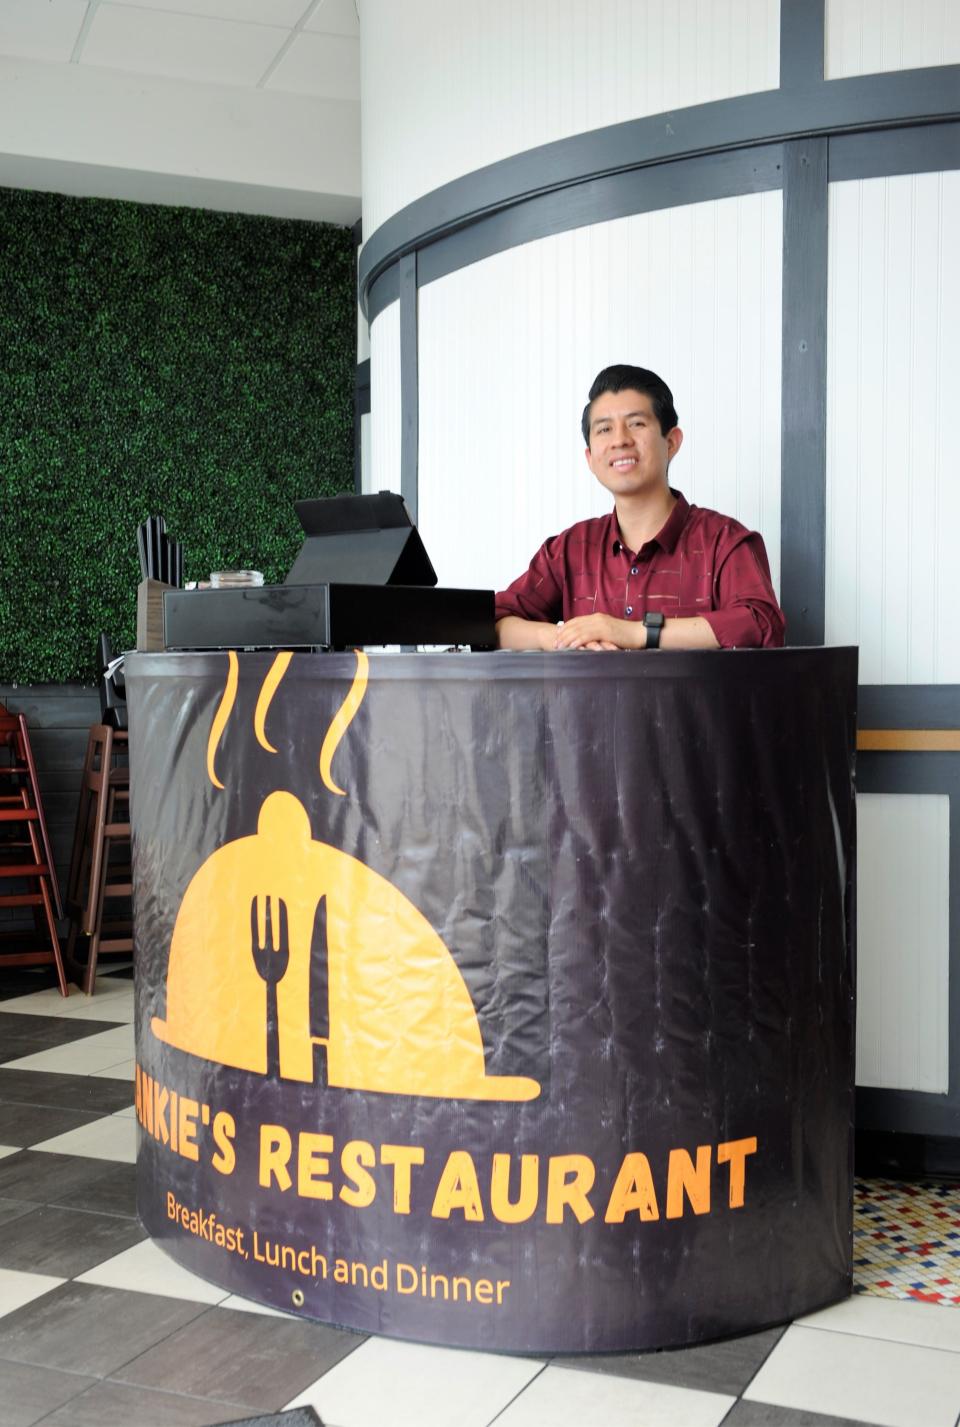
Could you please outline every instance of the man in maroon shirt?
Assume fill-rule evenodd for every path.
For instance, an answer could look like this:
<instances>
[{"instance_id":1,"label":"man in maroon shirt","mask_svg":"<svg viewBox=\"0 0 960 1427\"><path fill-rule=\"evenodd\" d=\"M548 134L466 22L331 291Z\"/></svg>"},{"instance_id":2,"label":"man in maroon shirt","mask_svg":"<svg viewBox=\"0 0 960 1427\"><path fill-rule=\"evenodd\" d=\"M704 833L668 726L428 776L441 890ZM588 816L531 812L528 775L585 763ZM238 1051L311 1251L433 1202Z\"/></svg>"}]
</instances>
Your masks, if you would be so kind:
<instances>
[{"instance_id":1,"label":"man in maroon shirt","mask_svg":"<svg viewBox=\"0 0 960 1427\"><path fill-rule=\"evenodd\" d=\"M582 420L587 462L594 475L614 497L614 510L606 517L583 521L545 541L526 572L495 598L499 647L517 649L692 649L779 646L784 642L784 619L773 590L763 539L733 519L689 503L668 485L668 468L683 440L670 389L653 371L619 364L605 369L594 380Z\"/></svg>"}]
</instances>

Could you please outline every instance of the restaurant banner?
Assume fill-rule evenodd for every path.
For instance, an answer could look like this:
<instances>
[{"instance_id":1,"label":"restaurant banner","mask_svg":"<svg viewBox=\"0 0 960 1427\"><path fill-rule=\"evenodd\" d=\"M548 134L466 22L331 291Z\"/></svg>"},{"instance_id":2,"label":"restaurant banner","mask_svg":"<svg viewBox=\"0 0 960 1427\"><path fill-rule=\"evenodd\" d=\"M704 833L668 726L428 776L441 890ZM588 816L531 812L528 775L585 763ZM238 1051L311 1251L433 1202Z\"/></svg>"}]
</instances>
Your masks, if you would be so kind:
<instances>
[{"instance_id":1,"label":"restaurant banner","mask_svg":"<svg viewBox=\"0 0 960 1427\"><path fill-rule=\"evenodd\" d=\"M138 1204L146 1229L177 1261L226 1290L311 1318L393 1336L492 1349L560 1353L674 1346L758 1328L838 1300L850 1291L854 1024L852 919L856 652L845 648L674 654L169 654L128 658L137 1016Z\"/></svg>"}]
</instances>

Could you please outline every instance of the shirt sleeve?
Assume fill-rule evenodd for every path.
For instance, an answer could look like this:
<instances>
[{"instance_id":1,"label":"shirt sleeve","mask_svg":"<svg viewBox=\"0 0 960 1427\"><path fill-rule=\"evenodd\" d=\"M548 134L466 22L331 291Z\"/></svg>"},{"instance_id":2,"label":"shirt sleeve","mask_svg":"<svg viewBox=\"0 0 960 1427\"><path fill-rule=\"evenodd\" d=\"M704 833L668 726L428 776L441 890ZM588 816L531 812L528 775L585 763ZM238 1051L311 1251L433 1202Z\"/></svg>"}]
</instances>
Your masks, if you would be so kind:
<instances>
[{"instance_id":1,"label":"shirt sleeve","mask_svg":"<svg viewBox=\"0 0 960 1427\"><path fill-rule=\"evenodd\" d=\"M563 606L562 575L562 554L559 548L561 538L556 537L544 543L532 559L527 570L510 584L506 590L497 593L495 599L495 617L497 621L511 615L522 619L555 623L561 619Z\"/></svg>"},{"instance_id":2,"label":"shirt sleeve","mask_svg":"<svg viewBox=\"0 0 960 1427\"><path fill-rule=\"evenodd\" d=\"M716 608L702 615L711 626L721 648L782 647L785 634L785 620L773 589L764 543L759 533L741 530L731 545L718 547L714 578Z\"/></svg>"}]
</instances>

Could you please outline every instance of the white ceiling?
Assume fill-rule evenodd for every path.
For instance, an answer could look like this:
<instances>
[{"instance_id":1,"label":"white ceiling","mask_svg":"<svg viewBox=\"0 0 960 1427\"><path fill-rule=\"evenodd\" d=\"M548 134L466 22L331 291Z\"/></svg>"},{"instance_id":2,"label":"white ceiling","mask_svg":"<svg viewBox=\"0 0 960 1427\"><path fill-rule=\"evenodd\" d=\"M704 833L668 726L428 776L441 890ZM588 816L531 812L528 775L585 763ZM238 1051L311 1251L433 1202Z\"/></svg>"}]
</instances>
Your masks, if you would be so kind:
<instances>
[{"instance_id":1,"label":"white ceiling","mask_svg":"<svg viewBox=\"0 0 960 1427\"><path fill-rule=\"evenodd\" d=\"M355 0L0 0L0 55L245 88L273 90L333 99L359 100L359 26Z\"/></svg>"},{"instance_id":2,"label":"white ceiling","mask_svg":"<svg viewBox=\"0 0 960 1427\"><path fill-rule=\"evenodd\" d=\"M8 186L353 224L360 215L359 0L0 0L0 186Z\"/></svg>"}]
</instances>

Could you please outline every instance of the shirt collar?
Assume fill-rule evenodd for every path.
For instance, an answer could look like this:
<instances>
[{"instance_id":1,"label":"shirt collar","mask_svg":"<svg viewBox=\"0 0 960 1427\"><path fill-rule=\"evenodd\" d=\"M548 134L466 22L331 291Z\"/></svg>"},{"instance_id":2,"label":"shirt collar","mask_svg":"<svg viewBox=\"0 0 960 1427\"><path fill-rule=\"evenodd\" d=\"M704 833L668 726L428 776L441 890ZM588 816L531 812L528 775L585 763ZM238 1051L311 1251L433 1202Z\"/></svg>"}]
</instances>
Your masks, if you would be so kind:
<instances>
[{"instance_id":1,"label":"shirt collar","mask_svg":"<svg viewBox=\"0 0 960 1427\"><path fill-rule=\"evenodd\" d=\"M646 545L658 544L665 552L673 553L690 513L690 506L680 491L670 488L672 494L675 498L675 504L667 520L660 530ZM627 548L622 541L615 510L610 515L610 538L616 554L616 547Z\"/></svg>"},{"instance_id":2,"label":"shirt collar","mask_svg":"<svg viewBox=\"0 0 960 1427\"><path fill-rule=\"evenodd\" d=\"M670 515L662 528L653 539L667 552L672 553L675 548L689 515L690 507L682 493L671 488L671 494L676 497L676 502Z\"/></svg>"}]
</instances>

